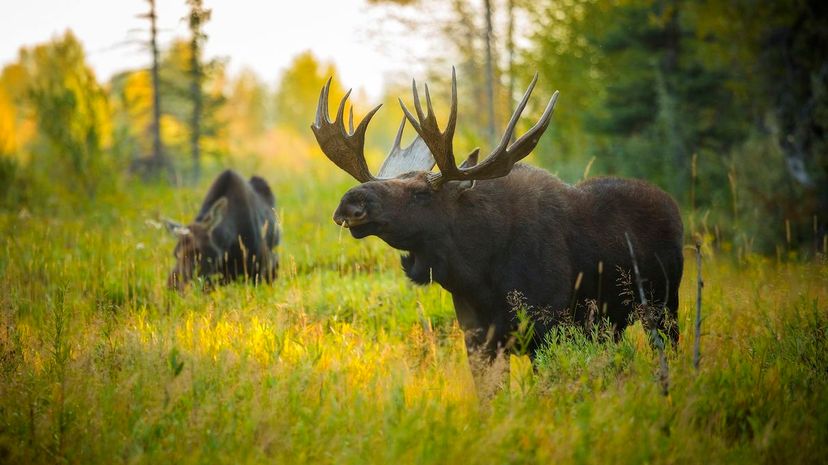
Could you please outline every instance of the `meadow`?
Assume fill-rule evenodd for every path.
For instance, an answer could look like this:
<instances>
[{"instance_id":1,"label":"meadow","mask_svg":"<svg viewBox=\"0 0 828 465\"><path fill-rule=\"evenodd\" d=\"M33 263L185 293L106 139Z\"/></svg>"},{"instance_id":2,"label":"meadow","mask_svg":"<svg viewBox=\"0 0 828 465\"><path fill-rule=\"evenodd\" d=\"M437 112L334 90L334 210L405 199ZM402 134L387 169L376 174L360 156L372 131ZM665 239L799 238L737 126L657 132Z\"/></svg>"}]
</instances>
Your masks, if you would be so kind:
<instances>
[{"instance_id":1,"label":"meadow","mask_svg":"<svg viewBox=\"0 0 828 465\"><path fill-rule=\"evenodd\" d=\"M86 463L287 463L292 464L437 463L828 463L828 268L825 259L728 253L706 245L704 256L703 327L700 368L694 369L692 355L696 286L695 255L688 246L680 310L681 345L669 354L669 394L662 395L657 372L658 360L638 322L618 341L603 341L600 334L566 327L551 335L534 372L514 357L509 383L490 400L477 399L449 295L438 286L418 287L408 282L400 269L398 253L375 238L357 241L330 220L340 195L353 183L337 173L261 171L276 191L283 234L280 275L276 283L257 287L241 283L206 291L197 284L180 296L164 288L175 241L154 223L163 215L187 221L195 214L210 178L199 186L176 189L133 181L87 204L0 213L0 462L23 464Z\"/></svg>"}]
</instances>

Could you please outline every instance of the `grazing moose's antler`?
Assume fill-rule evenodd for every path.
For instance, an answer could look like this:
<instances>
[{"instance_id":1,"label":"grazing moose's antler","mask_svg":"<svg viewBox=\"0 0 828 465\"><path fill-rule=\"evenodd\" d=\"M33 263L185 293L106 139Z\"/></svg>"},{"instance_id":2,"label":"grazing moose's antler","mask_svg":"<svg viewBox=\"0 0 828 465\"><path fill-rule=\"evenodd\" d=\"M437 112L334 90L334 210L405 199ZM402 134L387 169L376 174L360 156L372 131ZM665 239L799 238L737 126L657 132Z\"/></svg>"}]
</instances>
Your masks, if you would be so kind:
<instances>
[{"instance_id":1,"label":"grazing moose's antler","mask_svg":"<svg viewBox=\"0 0 828 465\"><path fill-rule=\"evenodd\" d=\"M536 74L513 114L499 144L486 159L478 164L466 163L458 168L453 152L452 141L456 125L457 113L457 100L456 73L452 66L452 86L450 114L445 130L439 131L427 84L425 88L427 114L423 113L415 82L412 82L414 105L418 117L414 117L400 99L400 103L406 117L433 154L440 172L429 174L429 183L436 189L448 180L461 180L470 181L495 178L507 175L515 163L526 157L534 148L549 124L559 93L555 92L537 123L528 131L513 143L509 144L520 116L526 105L538 78ZM478 148L469 155L470 159L476 160Z\"/></svg>"},{"instance_id":2,"label":"grazing moose's antler","mask_svg":"<svg viewBox=\"0 0 828 465\"><path fill-rule=\"evenodd\" d=\"M419 136L407 148L401 148L400 144L405 121L400 126L393 148L383 164L377 177L373 176L368 168L364 154L365 133L370 120L379 109L381 104L371 109L354 131L353 122L353 105L349 114L349 131L345 129L343 116L345 104L352 90L346 93L339 105L335 120L330 122L328 111L328 102L331 80L330 78L321 91L315 120L311 127L321 149L331 161L362 183L375 180L392 178L409 171L430 171L434 165L434 159L425 143Z\"/></svg>"}]
</instances>

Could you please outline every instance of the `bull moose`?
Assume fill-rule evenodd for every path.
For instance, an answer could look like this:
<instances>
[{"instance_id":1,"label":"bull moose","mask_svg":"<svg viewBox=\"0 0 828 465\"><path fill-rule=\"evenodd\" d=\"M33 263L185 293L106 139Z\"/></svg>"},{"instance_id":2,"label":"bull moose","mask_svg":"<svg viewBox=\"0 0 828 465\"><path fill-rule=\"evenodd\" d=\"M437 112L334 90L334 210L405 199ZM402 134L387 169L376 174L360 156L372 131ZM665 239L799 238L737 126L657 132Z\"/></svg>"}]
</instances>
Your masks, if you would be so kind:
<instances>
[{"instance_id":1,"label":"bull moose","mask_svg":"<svg viewBox=\"0 0 828 465\"><path fill-rule=\"evenodd\" d=\"M559 93L554 92L537 124L512 143L514 130L538 79L536 74L514 112L498 146L479 164L477 148L457 167L452 145L457 119L457 78L452 68L450 112L445 130L439 130L427 84L425 88L426 115L422 108L415 80L412 84L416 118L400 100L404 116L391 151L376 177L369 172L363 152L366 127L380 106L371 109L354 130L352 106L348 131L342 117L349 93L341 101L334 121L329 120L328 107L330 79L321 91L315 120L311 127L323 152L330 160L361 183L345 193L332 218L358 239L373 235L404 253L401 258L403 271L416 284L438 283L450 293L471 360L490 362L507 346L519 323L514 308L514 291L520 292L522 304L549 318L534 318L534 335L527 348L531 358L544 340L543 336L567 314L577 322L585 322L589 308L600 308L618 335L630 323L636 304L618 283L637 264L651 301L662 304L665 318L654 319L656 328L677 343L678 290L683 268L683 227L677 205L667 193L643 181L610 177L592 178L571 186L545 171L518 162L532 151L549 124ZM405 149L399 143L407 120L416 131L416 139ZM431 172L436 163L440 172Z\"/></svg>"},{"instance_id":2,"label":"bull moose","mask_svg":"<svg viewBox=\"0 0 828 465\"><path fill-rule=\"evenodd\" d=\"M275 198L267 182L259 176L252 176L248 182L233 170L226 170L219 175L213 183L194 221L186 226L167 220L167 228L179 238L174 250L176 263L168 278L168 287L182 290L193 277L201 276L210 282L218 274L220 283L226 283L243 276L253 278L254 282L270 282L275 278L278 268L278 254L273 250L279 243L280 233L275 214Z\"/></svg>"}]
</instances>

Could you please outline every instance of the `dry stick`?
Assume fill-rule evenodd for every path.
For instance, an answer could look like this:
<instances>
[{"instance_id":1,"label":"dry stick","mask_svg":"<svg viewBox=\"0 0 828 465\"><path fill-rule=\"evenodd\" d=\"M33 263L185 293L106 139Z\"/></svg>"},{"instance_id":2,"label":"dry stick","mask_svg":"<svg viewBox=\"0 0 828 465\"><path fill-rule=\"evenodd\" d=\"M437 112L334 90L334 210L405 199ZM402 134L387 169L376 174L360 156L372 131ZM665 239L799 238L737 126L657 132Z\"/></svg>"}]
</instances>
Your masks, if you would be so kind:
<instances>
[{"instance_id":1,"label":"dry stick","mask_svg":"<svg viewBox=\"0 0 828 465\"><path fill-rule=\"evenodd\" d=\"M696 242L697 274L697 292L696 309L695 330L695 334L693 358L693 364L695 369L698 370L700 361L700 349L701 327L702 318L701 317L701 309L703 281L702 276L702 258L701 254L700 243Z\"/></svg>"},{"instance_id":2,"label":"dry stick","mask_svg":"<svg viewBox=\"0 0 828 465\"><path fill-rule=\"evenodd\" d=\"M653 341L659 354L659 379L662 390L662 395L667 396L669 393L669 369L664 347L664 341L656 327L651 327L649 330L651 340ZM638 265L636 260L632 243L627 232L624 233L628 245L633 267L635 277L642 305L646 309L648 302L645 295Z\"/></svg>"}]
</instances>

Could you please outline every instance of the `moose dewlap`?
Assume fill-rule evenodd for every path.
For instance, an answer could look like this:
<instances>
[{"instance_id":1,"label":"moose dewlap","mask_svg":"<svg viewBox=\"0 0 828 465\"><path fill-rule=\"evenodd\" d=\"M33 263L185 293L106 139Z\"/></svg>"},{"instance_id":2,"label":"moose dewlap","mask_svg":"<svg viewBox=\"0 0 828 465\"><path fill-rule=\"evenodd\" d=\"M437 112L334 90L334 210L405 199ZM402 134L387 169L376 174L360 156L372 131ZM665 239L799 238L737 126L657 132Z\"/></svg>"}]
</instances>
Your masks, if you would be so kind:
<instances>
[{"instance_id":1,"label":"moose dewlap","mask_svg":"<svg viewBox=\"0 0 828 465\"><path fill-rule=\"evenodd\" d=\"M629 275L636 260L650 302L665 310L665 316L645 321L677 341L678 292L683 270L682 242L683 227L677 205L667 193L644 181L615 178L593 178L571 186L543 170L517 163L532 151L549 124L559 94L555 91L538 122L526 133L512 142L516 125L536 83L536 75L513 114L499 145L479 164L477 148L458 167L452 145L457 117L456 77L453 69L450 112L445 131L438 128L427 85L425 89L426 113L422 109L415 81L413 85L415 116L400 102L405 115L391 152L376 178L368 170L363 151L366 127L380 106L373 108L354 130L352 110L348 131L343 116L347 95L340 102L335 120L328 119L329 82L322 90L312 129L325 156L362 183L346 192L334 214L334 222L348 228L355 239L374 235L404 253L401 262L406 275L417 284L437 283L451 293L459 323L464 332L470 360L491 361L501 349L507 349L519 322L509 298L519 294L534 323L534 334L527 348L532 356L549 329L565 320L577 322L605 318L619 335L629 323L637 302L629 293ZM408 148L399 147L406 119L419 135ZM634 248L635 258L631 256L626 236ZM430 172L436 163L440 172Z\"/></svg>"}]
</instances>

